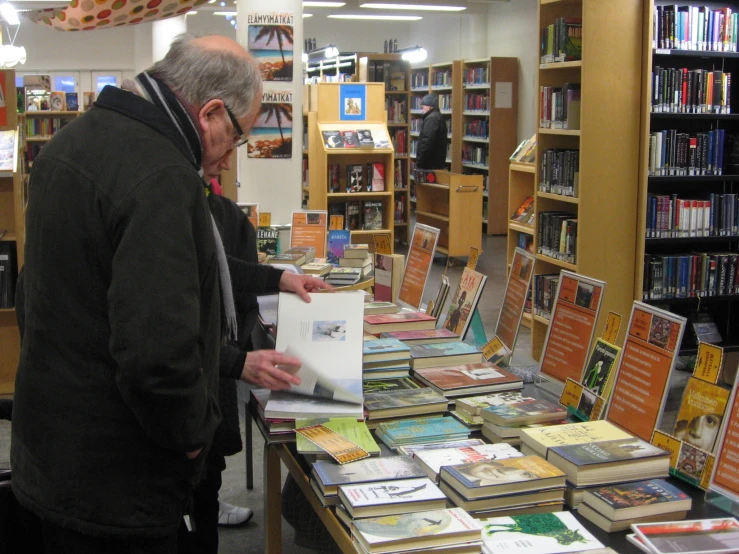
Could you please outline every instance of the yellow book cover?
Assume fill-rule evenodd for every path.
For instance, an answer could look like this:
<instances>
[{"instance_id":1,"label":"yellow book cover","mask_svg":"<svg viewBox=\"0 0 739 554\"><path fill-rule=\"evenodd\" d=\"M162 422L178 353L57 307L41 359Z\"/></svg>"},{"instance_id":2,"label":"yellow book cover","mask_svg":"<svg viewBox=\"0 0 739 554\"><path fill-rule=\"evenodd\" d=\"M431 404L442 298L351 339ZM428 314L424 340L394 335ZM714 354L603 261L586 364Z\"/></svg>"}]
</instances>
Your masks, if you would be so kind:
<instances>
[{"instance_id":1,"label":"yellow book cover","mask_svg":"<svg viewBox=\"0 0 739 554\"><path fill-rule=\"evenodd\" d=\"M719 433L730 391L719 386L691 377L685 389L674 429L672 434L677 438L707 452L714 452L714 447Z\"/></svg>"},{"instance_id":2,"label":"yellow book cover","mask_svg":"<svg viewBox=\"0 0 739 554\"><path fill-rule=\"evenodd\" d=\"M548 449L552 447L580 444L599 441L627 439L633 436L607 421L600 420L529 429L521 429L521 442L544 457Z\"/></svg>"}]
</instances>

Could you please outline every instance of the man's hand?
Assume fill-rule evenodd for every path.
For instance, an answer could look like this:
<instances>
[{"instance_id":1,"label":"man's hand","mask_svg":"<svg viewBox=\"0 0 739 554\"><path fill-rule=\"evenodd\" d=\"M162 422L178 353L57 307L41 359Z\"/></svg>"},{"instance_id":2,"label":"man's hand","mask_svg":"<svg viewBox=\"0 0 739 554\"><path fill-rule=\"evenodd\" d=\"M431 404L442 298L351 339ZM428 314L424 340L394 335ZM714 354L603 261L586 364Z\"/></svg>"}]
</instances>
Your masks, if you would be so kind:
<instances>
[{"instance_id":1,"label":"man's hand","mask_svg":"<svg viewBox=\"0 0 739 554\"><path fill-rule=\"evenodd\" d=\"M240 380L260 387L275 390L286 390L290 388L290 384L300 385L300 379L288 372L292 370L297 371L301 365L300 360L283 354L273 350L260 350L248 352ZM288 371L279 370L276 365L287 366Z\"/></svg>"},{"instance_id":2,"label":"man's hand","mask_svg":"<svg viewBox=\"0 0 739 554\"><path fill-rule=\"evenodd\" d=\"M293 292L297 294L306 302L311 302L308 292L314 292L320 290L333 290L333 287L322 280L309 275L299 275L285 271L282 275L279 284L280 291L287 292Z\"/></svg>"}]
</instances>

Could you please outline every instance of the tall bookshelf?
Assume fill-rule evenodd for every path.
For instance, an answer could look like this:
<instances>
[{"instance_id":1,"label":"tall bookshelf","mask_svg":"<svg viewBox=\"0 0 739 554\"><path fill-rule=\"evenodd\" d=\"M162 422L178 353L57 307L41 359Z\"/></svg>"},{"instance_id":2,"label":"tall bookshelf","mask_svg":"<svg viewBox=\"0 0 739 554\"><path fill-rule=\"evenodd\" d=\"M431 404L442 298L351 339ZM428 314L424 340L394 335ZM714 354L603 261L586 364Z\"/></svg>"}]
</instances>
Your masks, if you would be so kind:
<instances>
[{"instance_id":1,"label":"tall bookshelf","mask_svg":"<svg viewBox=\"0 0 739 554\"><path fill-rule=\"evenodd\" d=\"M454 156L461 155L461 163L464 173L482 175L484 184L483 203L483 219L487 234L506 234L508 217L508 158L516 147L518 103L518 60L509 56L462 61L462 84L463 92L462 115L462 140L461 150L454 150Z\"/></svg>"},{"instance_id":2,"label":"tall bookshelf","mask_svg":"<svg viewBox=\"0 0 739 554\"><path fill-rule=\"evenodd\" d=\"M509 216L515 212L527 198L535 197L536 188L535 182L536 166L532 163L522 163L510 162L509 167L509 188L507 197L508 203L507 208ZM518 246L527 249L525 244L529 243L533 244L535 225L516 221L508 220L507 225L508 229L507 240L507 268L510 269L515 250ZM525 311L522 320L522 326L532 328L532 311Z\"/></svg>"},{"instance_id":3,"label":"tall bookshelf","mask_svg":"<svg viewBox=\"0 0 739 554\"><path fill-rule=\"evenodd\" d=\"M536 274L551 274L566 269L606 281L607 285L596 329L602 329L609 310L628 316L633 301L635 274L634 245L636 241L640 135L642 40L642 9L640 0L540 0L538 15L539 30L546 28L561 18L582 18L582 60L539 64L538 87L561 87L565 83L579 83L581 98L579 129L538 128L535 184L542 184L541 162L547 149L579 150L579 187L575 197L536 190L534 239L537 250ZM573 264L540 252L544 229L540 224L541 213L553 211L572 213L577 222ZM540 359L549 321L534 315L532 330L532 357ZM542 98L539 93L537 118L541 119Z\"/></svg>"},{"instance_id":4,"label":"tall bookshelf","mask_svg":"<svg viewBox=\"0 0 739 554\"><path fill-rule=\"evenodd\" d=\"M739 168L736 157L735 137L739 136L739 108L731 108L731 113L689 113L680 106L654 106L654 95L653 72L658 68L668 71L686 69L689 80L701 70L729 73L735 80L739 75L739 53L708 45L707 51L698 41L680 44L662 43L656 26L665 23L657 16L669 4L659 1L644 1L643 25L642 123L634 297L686 317L692 322L697 312L705 312L716 324L722 339L719 345L730 351L739 351L739 296L728 288L708 296L702 282L706 273L715 275L715 282L720 283L722 261L727 258L726 275L735 275L730 268L739 249L739 236L735 228L725 228L722 211L732 210L724 195L739 194ZM704 174L686 175L679 162L676 169L653 170L650 155L656 144L650 142L652 134L671 130L700 141L703 133L720 131L725 134L723 160L725 167L719 176L714 169ZM680 209L675 212L674 205L685 200L714 200L709 210L717 215L715 228L707 233L685 228L686 213ZM684 334L680 350L682 355L696 354L697 342L691 329ZM735 13L739 8L738 1L693 3L696 8L707 6L710 11L728 7ZM668 290L669 274L682 271L678 263L687 265L686 277L677 277L677 291ZM710 258L691 259L692 255L700 253L714 254L715 270ZM739 106L739 94L733 85L730 96L734 106ZM665 229L664 213L668 213L672 206L671 228ZM669 262L673 256L683 257L685 261ZM679 287L687 281L683 295ZM657 215L664 220L655 226ZM688 210L696 213L694 204Z\"/></svg>"},{"instance_id":5,"label":"tall bookshelf","mask_svg":"<svg viewBox=\"0 0 739 554\"><path fill-rule=\"evenodd\" d=\"M24 186L23 164L21 157L22 150L20 133L16 133L13 160L13 171L0 173L0 227L6 231L0 239L4 252L7 247L15 258L15 269L19 271L23 264L25 237L25 217L26 193ZM20 354L20 339L15 308L2 308L0 312L0 394L12 394L14 388L15 376ZM17 129L18 121L15 102L8 102L3 110L5 115L0 131ZM0 74L4 91L15 91L15 75L13 70L2 70ZM15 280L18 272L13 270L11 278Z\"/></svg>"},{"instance_id":6,"label":"tall bookshelf","mask_svg":"<svg viewBox=\"0 0 739 554\"><path fill-rule=\"evenodd\" d=\"M394 148L327 148L324 144L322 132L367 129L375 136L382 133L389 137L386 121L385 104L385 88L383 83L365 83L365 119L360 121L339 121L340 83L319 83L311 88L310 110L308 118L309 172L309 193L308 208L312 210L327 210L330 215L345 215L346 203L357 201L362 202L362 213L365 202L382 202L382 228L373 230L361 229L350 230L352 243L371 243L375 233L389 233L394 244ZM365 167L367 163L383 163L385 170L385 190L381 192L347 192L347 165L361 165ZM329 164L338 166L339 192L330 192L328 186Z\"/></svg>"},{"instance_id":7,"label":"tall bookshelf","mask_svg":"<svg viewBox=\"0 0 739 554\"><path fill-rule=\"evenodd\" d=\"M413 209L415 206L416 200L414 176L415 172L415 162L418 138L422 125L422 117L421 100L430 90L429 80L430 70L428 66L411 68L410 79L410 87L409 134L410 138L409 153L409 201Z\"/></svg>"},{"instance_id":8,"label":"tall bookshelf","mask_svg":"<svg viewBox=\"0 0 739 554\"><path fill-rule=\"evenodd\" d=\"M394 217L395 239L408 244L410 229L409 220L410 214L409 187L410 167L410 134L409 130L410 114L410 63L402 59L402 54L388 53L386 54L360 54L359 63L359 80L363 82L382 82L385 86L385 108L387 115L387 125L395 153L394 182Z\"/></svg>"},{"instance_id":9,"label":"tall bookshelf","mask_svg":"<svg viewBox=\"0 0 739 554\"><path fill-rule=\"evenodd\" d=\"M456 61L430 65L430 92L438 95L439 101L439 110L447 126L447 169L453 173L462 173L462 165L461 158L456 154L462 150L462 142L461 138L462 132L462 61Z\"/></svg>"}]
</instances>

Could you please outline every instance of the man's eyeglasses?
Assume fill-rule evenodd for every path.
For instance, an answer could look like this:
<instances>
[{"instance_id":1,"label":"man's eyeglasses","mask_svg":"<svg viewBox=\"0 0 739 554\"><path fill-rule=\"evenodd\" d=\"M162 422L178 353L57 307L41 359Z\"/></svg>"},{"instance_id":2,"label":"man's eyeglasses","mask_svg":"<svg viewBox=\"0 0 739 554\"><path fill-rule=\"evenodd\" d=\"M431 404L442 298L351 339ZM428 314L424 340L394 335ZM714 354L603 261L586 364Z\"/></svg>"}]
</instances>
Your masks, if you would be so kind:
<instances>
[{"instance_id":1,"label":"man's eyeglasses","mask_svg":"<svg viewBox=\"0 0 739 554\"><path fill-rule=\"evenodd\" d=\"M234 141L234 147L236 148L246 143L248 139L248 135L244 133L242 129L234 115L224 102L224 107L234 128L235 132Z\"/></svg>"}]
</instances>

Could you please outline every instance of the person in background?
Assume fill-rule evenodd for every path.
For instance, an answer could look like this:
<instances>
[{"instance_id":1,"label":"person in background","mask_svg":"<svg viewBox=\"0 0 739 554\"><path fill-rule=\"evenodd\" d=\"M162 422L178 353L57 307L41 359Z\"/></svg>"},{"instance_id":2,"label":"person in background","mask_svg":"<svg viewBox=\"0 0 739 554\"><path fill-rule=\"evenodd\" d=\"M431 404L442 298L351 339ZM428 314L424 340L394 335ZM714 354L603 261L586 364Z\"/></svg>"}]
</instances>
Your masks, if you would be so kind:
<instances>
[{"instance_id":1,"label":"person in background","mask_svg":"<svg viewBox=\"0 0 739 554\"><path fill-rule=\"evenodd\" d=\"M447 144L447 128L438 106L438 96L434 94L426 94L421 101L422 112L422 125L418 140L416 163L416 168L430 170L446 168Z\"/></svg>"},{"instance_id":2,"label":"person in background","mask_svg":"<svg viewBox=\"0 0 739 554\"><path fill-rule=\"evenodd\" d=\"M24 281L16 300L26 314L13 408L11 455L13 491L21 505L38 516L46 553L175 553L177 548L177 532L193 486L198 482L220 415L217 404L220 339L237 335L233 297L218 290L230 291L230 276L225 254L206 200L200 169L213 166L240 143L256 117L261 99L260 73L244 49L231 39L216 36L177 39L164 59L140 77L146 96L107 86L93 107L56 134L37 157L30 177Z\"/></svg>"}]
</instances>

